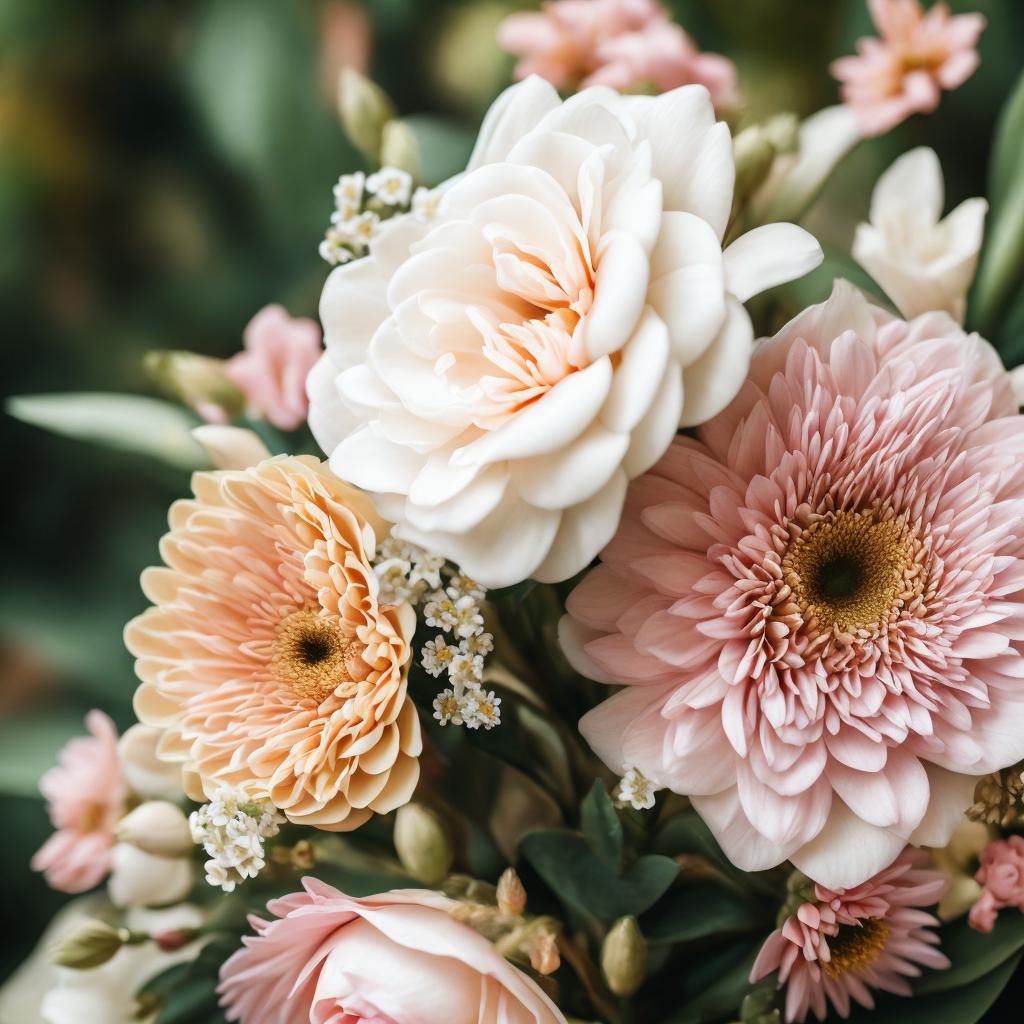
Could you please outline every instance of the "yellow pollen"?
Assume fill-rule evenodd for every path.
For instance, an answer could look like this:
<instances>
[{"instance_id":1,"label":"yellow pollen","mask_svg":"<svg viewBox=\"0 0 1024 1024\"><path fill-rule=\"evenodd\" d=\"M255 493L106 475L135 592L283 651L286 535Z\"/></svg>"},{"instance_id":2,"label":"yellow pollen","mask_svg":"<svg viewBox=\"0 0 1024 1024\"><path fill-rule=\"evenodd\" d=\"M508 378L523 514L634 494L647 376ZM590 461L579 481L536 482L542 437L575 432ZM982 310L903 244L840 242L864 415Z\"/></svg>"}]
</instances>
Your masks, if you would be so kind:
<instances>
[{"instance_id":1,"label":"yellow pollen","mask_svg":"<svg viewBox=\"0 0 1024 1024\"><path fill-rule=\"evenodd\" d=\"M902 519L880 518L872 511L841 511L831 513L812 523L792 541L782 561L783 577L792 589L797 604L826 628L834 627L849 632L889 621L921 590L923 572L915 557L918 549L913 533Z\"/></svg>"},{"instance_id":2,"label":"yellow pollen","mask_svg":"<svg viewBox=\"0 0 1024 1024\"><path fill-rule=\"evenodd\" d=\"M103 822L105 810L103 805L96 802L88 804L85 809L79 826L79 830L84 833L90 833L99 829Z\"/></svg>"},{"instance_id":3,"label":"yellow pollen","mask_svg":"<svg viewBox=\"0 0 1024 1024\"><path fill-rule=\"evenodd\" d=\"M829 962L821 962L821 969L832 978L837 978L851 971L862 970L875 962L884 950L890 934L890 925L880 918L867 918L858 925L841 927L838 935L829 940L830 958Z\"/></svg>"},{"instance_id":4,"label":"yellow pollen","mask_svg":"<svg viewBox=\"0 0 1024 1024\"><path fill-rule=\"evenodd\" d=\"M350 658L355 654L356 642L342 633L335 624L311 609L304 609L289 614L278 624L270 670L275 679L291 687L298 696L321 703L341 685L353 681L348 665Z\"/></svg>"}]
</instances>

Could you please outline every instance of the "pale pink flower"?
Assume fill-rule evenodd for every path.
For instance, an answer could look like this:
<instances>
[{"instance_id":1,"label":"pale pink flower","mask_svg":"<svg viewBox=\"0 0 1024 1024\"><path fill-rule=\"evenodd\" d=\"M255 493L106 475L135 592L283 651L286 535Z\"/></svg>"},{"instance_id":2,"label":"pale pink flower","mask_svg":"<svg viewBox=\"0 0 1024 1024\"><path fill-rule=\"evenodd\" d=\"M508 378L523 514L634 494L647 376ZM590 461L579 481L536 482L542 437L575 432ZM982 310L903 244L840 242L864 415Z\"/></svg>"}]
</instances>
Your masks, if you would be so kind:
<instances>
[{"instance_id":1,"label":"pale pink flower","mask_svg":"<svg viewBox=\"0 0 1024 1024\"><path fill-rule=\"evenodd\" d=\"M851 1000L871 1010L874 1006L873 989L904 996L913 994L908 979L920 976L922 966L937 969L949 968L950 960L935 948L940 939L930 928L939 924L938 918L918 908L935 906L948 883L939 873L931 869L926 853L908 849L888 868L851 890L832 890L816 884L812 898L803 904L765 941L751 972L752 983L777 970L779 986L786 986L785 1021L804 1021L810 1011L820 1020L826 1019L829 1003L842 1018L849 1016Z\"/></svg>"},{"instance_id":2,"label":"pale pink flower","mask_svg":"<svg viewBox=\"0 0 1024 1024\"><path fill-rule=\"evenodd\" d=\"M91 710L85 718L91 736L74 738L60 752L58 765L48 771L40 781L40 790L47 799L50 819L57 830L34 855L31 865L34 870L41 871L52 888L69 893L83 892L96 886L110 871L118 821L124 812L127 793L119 757L117 731L111 719L100 710Z\"/></svg>"},{"instance_id":3,"label":"pale pink flower","mask_svg":"<svg viewBox=\"0 0 1024 1024\"><path fill-rule=\"evenodd\" d=\"M249 407L279 429L290 431L300 426L305 420L308 408L305 386L307 376L322 352L320 327L309 318L292 318L281 305L268 305L255 315L243 331L244 349L225 363L225 374L243 394Z\"/></svg>"},{"instance_id":4,"label":"pale pink flower","mask_svg":"<svg viewBox=\"0 0 1024 1024\"><path fill-rule=\"evenodd\" d=\"M158 750L161 759L182 765L185 794L201 803L223 787L242 789L253 800L268 799L292 821L334 831L349 830L408 801L416 784L421 743L418 718L407 693L407 673L416 616L410 605L384 606L378 599L380 585L372 564L377 538L387 532L369 497L337 479L316 458L279 456L249 468L194 474L195 499L175 502L160 550L166 565L145 570L142 588L155 605L127 625L124 636L142 682L134 698L139 720L163 731Z\"/></svg>"},{"instance_id":5,"label":"pale pink flower","mask_svg":"<svg viewBox=\"0 0 1024 1024\"><path fill-rule=\"evenodd\" d=\"M649 89L662 93L687 83L707 86L714 105L720 111L738 106L735 65L724 56L702 53L683 29L672 22L669 14L657 0L550 0L539 13L516 13L503 20L497 38L504 49L520 58L514 73L518 80L536 73L563 91L601 84L620 90Z\"/></svg>"},{"instance_id":6,"label":"pale pink flower","mask_svg":"<svg viewBox=\"0 0 1024 1024\"><path fill-rule=\"evenodd\" d=\"M990 932L994 926L998 911L1007 907L1013 907L1024 912L1024 837L1013 835L1005 839L996 840L988 844L981 854L981 866L974 878L984 886L982 895L969 912L969 924L981 932Z\"/></svg>"},{"instance_id":7,"label":"pale pink flower","mask_svg":"<svg viewBox=\"0 0 1024 1024\"><path fill-rule=\"evenodd\" d=\"M325 1024L384 1024L395 1020L415 1024L565 1024L565 1018L535 982L506 960L488 940L450 915L460 904L433 891L399 890L356 900L313 878L305 878L303 891L270 902L267 907L277 920L249 919L258 935L242 939L246 947L233 955L221 968L219 990L227 1019L245 1024L285 1024L299 1020Z\"/></svg>"},{"instance_id":8,"label":"pale pink flower","mask_svg":"<svg viewBox=\"0 0 1024 1024\"><path fill-rule=\"evenodd\" d=\"M755 350L748 382L730 406L690 437L679 437L652 471L632 482L617 535L569 599L561 630L563 648L582 672L626 688L583 717L579 727L597 753L616 773L631 765L657 786L688 794L729 857L744 870L765 869L790 858L807 876L832 887L857 885L892 862L906 844L943 846L972 799L976 778L1024 758L1024 534L1024 426L1007 375L992 347L942 314L928 314L907 323L869 305L861 293L840 281L829 301L806 311Z\"/></svg>"},{"instance_id":9,"label":"pale pink flower","mask_svg":"<svg viewBox=\"0 0 1024 1024\"><path fill-rule=\"evenodd\" d=\"M971 76L979 64L977 41L986 24L984 16L976 13L952 16L946 2L937 2L926 13L919 0L868 0L870 11L881 38L865 37L857 42L858 55L841 58L832 63L831 72L841 83L841 98L857 113L863 135L876 135L888 131L913 114L931 112L938 106L941 91L956 89Z\"/></svg>"}]
</instances>

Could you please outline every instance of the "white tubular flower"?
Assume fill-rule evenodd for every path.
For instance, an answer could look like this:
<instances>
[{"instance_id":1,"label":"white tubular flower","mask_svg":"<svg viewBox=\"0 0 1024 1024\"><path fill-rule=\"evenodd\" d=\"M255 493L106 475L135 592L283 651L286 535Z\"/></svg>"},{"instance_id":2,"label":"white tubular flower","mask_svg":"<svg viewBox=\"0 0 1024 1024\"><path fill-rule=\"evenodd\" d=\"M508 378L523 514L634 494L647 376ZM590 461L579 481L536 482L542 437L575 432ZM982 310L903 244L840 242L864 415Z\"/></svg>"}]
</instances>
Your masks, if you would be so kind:
<instances>
[{"instance_id":1,"label":"white tubular flower","mask_svg":"<svg viewBox=\"0 0 1024 1024\"><path fill-rule=\"evenodd\" d=\"M902 315L908 320L927 312L944 310L962 324L966 306L966 296L975 276L988 204L983 198L967 199L943 219L944 185L940 162L933 150L921 147L904 154L879 178L871 198L870 223L858 226L853 246L853 256L889 295Z\"/></svg>"},{"instance_id":2,"label":"white tubular flower","mask_svg":"<svg viewBox=\"0 0 1024 1024\"><path fill-rule=\"evenodd\" d=\"M431 223L403 214L383 222L366 258L338 268L329 277L321 302L327 352L308 379L311 427L337 475L373 493L400 536L447 557L487 587L507 586L530 576L548 582L566 579L584 568L615 533L629 480L649 469L666 450L679 425L699 424L726 406L745 380L754 333L742 303L764 289L800 276L822 261L818 242L797 226L778 223L757 228L721 250L733 196L734 166L729 128L716 120L706 89L691 85L657 96L625 96L606 88L588 88L563 103L550 84L534 76L504 92L488 112L467 171L446 184Z\"/></svg>"},{"instance_id":3,"label":"white tubular flower","mask_svg":"<svg viewBox=\"0 0 1024 1024\"><path fill-rule=\"evenodd\" d=\"M394 167L382 167L379 171L371 175L366 181L366 190L388 206L405 206L409 203L412 190L413 178L407 171Z\"/></svg>"},{"instance_id":4,"label":"white tubular flower","mask_svg":"<svg viewBox=\"0 0 1024 1024\"><path fill-rule=\"evenodd\" d=\"M655 804L655 794L657 787L637 769L628 766L616 790L616 800L623 806L628 805L637 810L651 809Z\"/></svg>"}]
</instances>

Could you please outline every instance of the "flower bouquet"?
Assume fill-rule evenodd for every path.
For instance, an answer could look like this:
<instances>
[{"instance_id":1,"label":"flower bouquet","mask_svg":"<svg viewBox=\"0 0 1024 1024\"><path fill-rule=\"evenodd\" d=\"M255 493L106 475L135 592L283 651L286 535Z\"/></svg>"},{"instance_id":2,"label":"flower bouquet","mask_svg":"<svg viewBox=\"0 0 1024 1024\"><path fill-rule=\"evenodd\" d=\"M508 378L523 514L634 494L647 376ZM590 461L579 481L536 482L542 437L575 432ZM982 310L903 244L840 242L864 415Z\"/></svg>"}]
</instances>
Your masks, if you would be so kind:
<instances>
[{"instance_id":1,"label":"flower bouquet","mask_svg":"<svg viewBox=\"0 0 1024 1024\"><path fill-rule=\"evenodd\" d=\"M341 72L338 111L362 164L341 169L319 255L330 265L316 321L270 304L253 318L235 357L154 350L145 365L165 398L46 395L15 399L11 412L41 426L154 454L195 471L140 585L148 605L123 631L139 680L129 729L95 709L40 784L55 829L31 861L53 889L76 895L45 938L47 984L31 1015L47 1022L485 1024L769 1024L834 1019L972 1024L1012 979L1024 939L1024 449L1021 383L990 343L1019 303L1024 264L1024 85L1007 100L993 148L990 192L944 213L943 172L931 147L910 148L879 178L847 258L822 263L813 203L857 143L931 110L975 72L984 17L912 0L870 0L876 33L832 65L843 102L800 121L784 110L750 121L732 61L703 51L655 0L552 0L502 19L496 38L517 60L513 83L488 108L463 171L431 181L414 125L376 83L349 67Z\"/></svg>"}]
</instances>

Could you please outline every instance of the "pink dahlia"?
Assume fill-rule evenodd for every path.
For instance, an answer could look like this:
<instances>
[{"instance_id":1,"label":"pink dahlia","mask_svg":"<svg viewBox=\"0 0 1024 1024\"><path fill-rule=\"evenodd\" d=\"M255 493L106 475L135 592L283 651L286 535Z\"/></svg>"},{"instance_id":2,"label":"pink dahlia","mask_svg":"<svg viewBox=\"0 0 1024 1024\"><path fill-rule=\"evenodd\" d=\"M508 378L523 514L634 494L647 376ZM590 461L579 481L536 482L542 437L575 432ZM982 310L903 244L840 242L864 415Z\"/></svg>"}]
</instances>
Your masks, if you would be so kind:
<instances>
[{"instance_id":1,"label":"pink dahlia","mask_svg":"<svg viewBox=\"0 0 1024 1024\"><path fill-rule=\"evenodd\" d=\"M688 34L671 20L669 13L657 0L548 0L539 12L512 13L499 27L498 40L504 49L520 58L514 73L518 80L537 73L562 91L603 84L620 91L651 89L664 93L682 85L699 84L708 88L714 107L720 111L738 106L735 65L722 55L700 52Z\"/></svg>"},{"instance_id":2,"label":"pink dahlia","mask_svg":"<svg viewBox=\"0 0 1024 1024\"><path fill-rule=\"evenodd\" d=\"M49 815L56 831L35 854L31 863L33 869L44 873L47 882L53 889L76 894L93 888L109 873L116 839L116 824L125 811L127 791L122 772L116 727L110 718L100 710L93 710L85 717L90 736L73 738L60 752L58 765L47 772L40 782L40 790L47 799Z\"/></svg>"},{"instance_id":3,"label":"pink dahlia","mask_svg":"<svg viewBox=\"0 0 1024 1024\"><path fill-rule=\"evenodd\" d=\"M983 887L981 895L969 912L969 924L981 932L992 932L999 911L1010 906L1024 912L1024 837L1013 835L1005 839L996 840L988 844L981 854L981 866L975 877Z\"/></svg>"},{"instance_id":4,"label":"pink dahlia","mask_svg":"<svg viewBox=\"0 0 1024 1024\"><path fill-rule=\"evenodd\" d=\"M825 1019L829 1002L841 1017L848 1017L852 1000L869 1009L874 1008L872 989L904 996L912 995L907 979L921 975L920 965L935 969L946 969L951 962L935 948L940 939L929 927L939 925L938 918L917 908L935 906L947 885L942 875L929 868L927 854L909 848L887 869L848 891L815 885L804 901L766 941L751 971L752 983L777 970L779 985L786 987L785 1021L804 1021L810 1010L820 1021Z\"/></svg>"},{"instance_id":5,"label":"pink dahlia","mask_svg":"<svg viewBox=\"0 0 1024 1024\"><path fill-rule=\"evenodd\" d=\"M617 771L634 766L656 785L689 795L731 859L744 870L764 869L790 858L809 877L832 887L857 885L892 862L906 844L944 845L971 799L976 777L1024 758L1024 461L1024 425L1006 373L988 342L963 332L946 314L928 314L907 323L871 306L858 291L840 281L827 303L809 309L755 351L749 379L733 403L691 437L679 437L652 471L631 483L620 528L596 567L569 597L562 647L582 672L626 687L583 718L580 729L598 754Z\"/></svg>"},{"instance_id":6,"label":"pink dahlia","mask_svg":"<svg viewBox=\"0 0 1024 1024\"><path fill-rule=\"evenodd\" d=\"M887 132L914 113L929 113L938 106L941 91L956 89L971 76L979 64L977 42L986 24L985 17L976 13L952 16L946 2L937 2L926 13L919 0L868 0L870 11L881 38L863 38L857 42L858 55L841 58L832 63L832 73L840 81L843 100L858 116L862 132L867 136Z\"/></svg>"}]
</instances>

